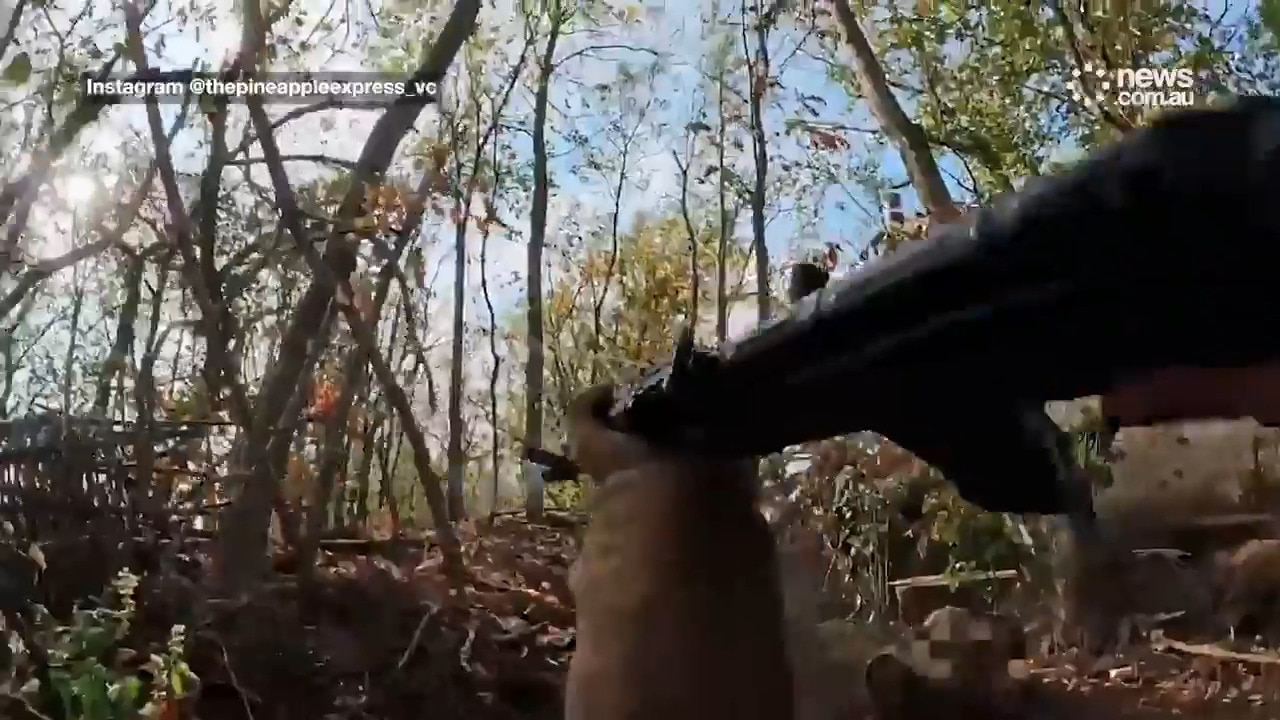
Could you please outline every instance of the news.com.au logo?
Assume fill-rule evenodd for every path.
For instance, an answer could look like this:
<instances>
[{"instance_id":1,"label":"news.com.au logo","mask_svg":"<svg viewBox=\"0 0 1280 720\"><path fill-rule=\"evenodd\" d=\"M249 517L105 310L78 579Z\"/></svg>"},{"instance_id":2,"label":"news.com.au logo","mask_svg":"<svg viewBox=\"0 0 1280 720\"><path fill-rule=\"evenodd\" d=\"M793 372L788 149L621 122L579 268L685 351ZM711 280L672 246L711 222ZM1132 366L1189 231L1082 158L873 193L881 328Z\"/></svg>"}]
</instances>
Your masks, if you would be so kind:
<instances>
[{"instance_id":1,"label":"news.com.au logo","mask_svg":"<svg viewBox=\"0 0 1280 720\"><path fill-rule=\"evenodd\" d=\"M1150 108L1161 107L1189 107L1195 104L1197 79L1195 72L1188 68L1127 68L1109 69L1086 62L1083 67L1074 69L1068 88L1074 102L1098 105L1105 104L1116 104L1121 106Z\"/></svg>"}]
</instances>

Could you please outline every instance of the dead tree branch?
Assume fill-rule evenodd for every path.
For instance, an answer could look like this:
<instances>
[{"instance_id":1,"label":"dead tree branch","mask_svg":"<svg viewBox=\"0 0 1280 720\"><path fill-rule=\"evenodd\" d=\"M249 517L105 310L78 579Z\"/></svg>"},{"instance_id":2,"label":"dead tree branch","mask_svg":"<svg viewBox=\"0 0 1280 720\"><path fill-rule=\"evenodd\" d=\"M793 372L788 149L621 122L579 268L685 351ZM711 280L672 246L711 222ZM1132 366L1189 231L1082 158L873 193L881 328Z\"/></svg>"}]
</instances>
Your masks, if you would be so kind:
<instances>
[{"instance_id":1,"label":"dead tree branch","mask_svg":"<svg viewBox=\"0 0 1280 720\"><path fill-rule=\"evenodd\" d=\"M270 127L270 120L260 99L249 98L247 104L277 196L277 203L285 225L310 268L321 282L336 287L336 304L345 319L362 354L366 356L387 398L400 418L404 433L409 440L419 478L433 518L437 536L451 579L459 586L465 583L465 572L457 539L448 520L442 486L443 480L431 469L429 451L421 429L414 417L410 401L381 352L375 334L353 301L353 293L348 280L333 278L331 270L308 240L298 207Z\"/></svg>"},{"instance_id":2,"label":"dead tree branch","mask_svg":"<svg viewBox=\"0 0 1280 720\"><path fill-rule=\"evenodd\" d=\"M356 267L355 250L344 234L334 234L326 244L322 260L323 270L303 295L282 340L280 353L270 372L262 380L256 408L258 418L279 417L301 376L309 340L320 331L323 319L334 298L338 282L345 282ZM357 161L350 185L338 208L338 226L347 226L360 213L367 184L384 176L400 143L412 128L423 108L420 100L400 98L377 121ZM227 530L221 535L224 555L244 558L261 557L266 543L266 517L261 516L267 504L261 495L275 490L257 483L247 486L245 499L229 508L224 518ZM443 77L461 47L474 30L480 7L480 0L459 0L412 80L433 80ZM254 67L255 50L265 33L260 8L251 2L246 5L245 40L241 59L246 68ZM243 473L258 447L265 445L268 439L256 433L246 438L234 464ZM259 134L271 130L270 119L256 129ZM240 578L223 578L229 586L237 585ZM314 248L306 242L304 252L315 254Z\"/></svg>"}]
</instances>

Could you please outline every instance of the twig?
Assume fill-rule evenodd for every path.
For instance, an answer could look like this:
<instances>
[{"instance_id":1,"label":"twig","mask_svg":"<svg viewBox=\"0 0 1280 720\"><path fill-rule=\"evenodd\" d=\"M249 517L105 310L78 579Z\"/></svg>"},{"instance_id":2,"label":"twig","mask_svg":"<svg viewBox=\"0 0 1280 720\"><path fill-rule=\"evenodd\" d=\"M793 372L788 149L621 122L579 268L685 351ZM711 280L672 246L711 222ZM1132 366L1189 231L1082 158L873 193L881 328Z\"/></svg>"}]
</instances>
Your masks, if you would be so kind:
<instances>
[{"instance_id":1,"label":"twig","mask_svg":"<svg viewBox=\"0 0 1280 720\"><path fill-rule=\"evenodd\" d=\"M249 693L240 685L229 658L229 655L224 643L218 637L211 637L219 646L227 673L232 686L236 691L242 703L246 717L250 720L254 720L254 718L248 698Z\"/></svg>"},{"instance_id":2,"label":"twig","mask_svg":"<svg viewBox=\"0 0 1280 720\"><path fill-rule=\"evenodd\" d=\"M927 587L939 586L951 584L962 584L975 581L1011 579L1018 577L1018 570L980 571L922 576L917 576L890 581L889 586L894 587L922 586Z\"/></svg>"},{"instance_id":3,"label":"twig","mask_svg":"<svg viewBox=\"0 0 1280 720\"><path fill-rule=\"evenodd\" d=\"M1212 644L1193 644L1167 638L1160 634L1154 632L1151 641L1151 648L1158 650L1172 650L1188 654L1244 662L1249 662L1267 665L1280 665L1280 655L1273 653L1267 653L1253 652L1247 653L1228 650Z\"/></svg>"},{"instance_id":4,"label":"twig","mask_svg":"<svg viewBox=\"0 0 1280 720\"><path fill-rule=\"evenodd\" d=\"M414 632L409 643L401 657L397 663L396 668L397 672L403 671L409 661L413 655L421 640L421 636L430 621L438 610L435 606L431 605L421 619Z\"/></svg>"},{"instance_id":5,"label":"twig","mask_svg":"<svg viewBox=\"0 0 1280 720\"><path fill-rule=\"evenodd\" d=\"M40 712L27 700L19 696L9 693L0 693L0 698L19 707L21 711L27 713L27 717L37 720L51 720L48 716ZM20 718L17 720L25 720L25 718Z\"/></svg>"},{"instance_id":6,"label":"twig","mask_svg":"<svg viewBox=\"0 0 1280 720\"><path fill-rule=\"evenodd\" d=\"M476 633L475 629L469 629L467 638L463 644L459 651L459 664L464 670L469 672L473 669L470 663L473 645L476 638Z\"/></svg>"}]
</instances>

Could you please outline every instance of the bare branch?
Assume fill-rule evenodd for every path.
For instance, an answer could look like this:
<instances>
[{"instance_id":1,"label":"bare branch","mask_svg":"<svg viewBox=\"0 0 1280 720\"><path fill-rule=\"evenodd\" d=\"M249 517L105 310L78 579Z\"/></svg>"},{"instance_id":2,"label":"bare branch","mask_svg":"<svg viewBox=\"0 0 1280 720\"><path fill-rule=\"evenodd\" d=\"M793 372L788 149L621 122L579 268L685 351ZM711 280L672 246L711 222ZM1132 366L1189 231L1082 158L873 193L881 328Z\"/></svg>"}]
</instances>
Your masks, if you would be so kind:
<instances>
[{"instance_id":1,"label":"bare branch","mask_svg":"<svg viewBox=\"0 0 1280 720\"><path fill-rule=\"evenodd\" d=\"M30 167L24 175L8 183L0 192L0 225L9 222L8 232L0 249L0 268L7 264L6 259L13 256L20 237L25 228L40 187L47 181L54 165L71 145L82 130L98 118L105 106L102 100L85 96L79 99L62 126L54 132L47 149L38 152ZM121 57L117 53L108 60L98 74L98 79L105 79Z\"/></svg>"},{"instance_id":2,"label":"bare branch","mask_svg":"<svg viewBox=\"0 0 1280 720\"><path fill-rule=\"evenodd\" d=\"M339 282L345 284L356 265L355 249L345 235L335 234L326 242L321 271L296 306L291 322L280 341L280 351L269 373L261 381L254 414L265 428L272 419L281 417L302 376L310 342L322 331ZM254 568L231 569L226 561L261 563L265 554L268 499L279 490L274 478L270 482L245 484L240 502L233 504L224 515L225 531L221 534L222 584L233 593L254 575ZM394 102L377 121L357 161L350 185L338 208L338 226L348 225L361 211L367 184L384 176L398 146L411 129L424 108L421 99L403 97ZM410 81L440 79L476 25L480 0L459 0L425 59ZM275 150L275 163L279 162L279 153L270 134L272 124L260 105L254 123L283 210L290 203L294 215L284 214L297 241L304 240L299 215L282 168L273 168L267 146ZM240 68L251 72L255 67L266 28L259 4L245 3ZM241 438L233 452L232 474L252 472L269 439L257 431ZM456 541L451 546L448 525L440 525L441 539L448 553L457 554ZM304 255L310 265L316 250L304 241ZM399 397L407 402L402 390Z\"/></svg>"},{"instance_id":3,"label":"bare branch","mask_svg":"<svg viewBox=\"0 0 1280 720\"><path fill-rule=\"evenodd\" d=\"M260 99L250 97L247 102L252 122L259 135L259 141L277 196L277 202L286 227L310 268L324 284L336 287L336 304L345 319L362 354L366 356L389 401L399 417L405 434L409 440L422 487L432 515L437 537L452 579L459 585L465 582L465 573L457 540L450 525L441 488L443 480L431 469L429 452L422 432L414 417L409 399L379 349L375 335L353 302L352 290L347 279L332 278L332 272L307 237L299 210L270 127L270 121Z\"/></svg>"},{"instance_id":4,"label":"bare branch","mask_svg":"<svg viewBox=\"0 0 1280 720\"><path fill-rule=\"evenodd\" d=\"M154 180L156 167L154 162L148 169L130 201L117 208L114 228L108 229L100 220L93 223L102 236L101 240L87 244L55 258L45 258L30 262L28 270L19 280L16 286L0 300L0 320L6 318L25 296L44 280L63 269L102 252L111 247L117 247L129 252L122 242L123 235L136 219Z\"/></svg>"},{"instance_id":5,"label":"bare branch","mask_svg":"<svg viewBox=\"0 0 1280 720\"><path fill-rule=\"evenodd\" d=\"M164 131L157 98L149 95L146 99L146 114L155 145L157 167L164 189L170 217L170 241L174 243L182 261L182 272L200 310L206 337L206 350L213 359L230 390L233 414L238 423L251 430L253 421L245 388L239 377L239 367L224 343L218 342L226 308L215 305L199 269L202 265L195 256L190 217L184 205L173 164L169 141ZM142 41L141 30L142 15L136 6L125 3L128 49L135 67L142 73L149 67ZM189 101L183 108L183 119L190 107Z\"/></svg>"},{"instance_id":6,"label":"bare branch","mask_svg":"<svg viewBox=\"0 0 1280 720\"><path fill-rule=\"evenodd\" d=\"M28 0L18 0L13 10L3 37L0 37L0 60L2 60L13 41L21 18L25 11Z\"/></svg>"},{"instance_id":7,"label":"bare branch","mask_svg":"<svg viewBox=\"0 0 1280 720\"><path fill-rule=\"evenodd\" d=\"M293 154L282 156L282 162L309 162L333 165L353 171L357 167L355 162L320 154ZM229 159L224 163L228 166L245 166L264 163L266 158L254 157L256 158L245 158Z\"/></svg>"}]
</instances>

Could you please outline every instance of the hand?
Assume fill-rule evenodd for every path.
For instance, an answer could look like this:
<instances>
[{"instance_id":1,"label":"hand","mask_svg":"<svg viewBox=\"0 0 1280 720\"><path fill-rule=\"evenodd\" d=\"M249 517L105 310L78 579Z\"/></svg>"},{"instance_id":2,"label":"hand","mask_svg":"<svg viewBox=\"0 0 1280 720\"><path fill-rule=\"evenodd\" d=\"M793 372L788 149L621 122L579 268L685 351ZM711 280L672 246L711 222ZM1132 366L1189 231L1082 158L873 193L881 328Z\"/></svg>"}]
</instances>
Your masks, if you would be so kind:
<instances>
[{"instance_id":1,"label":"hand","mask_svg":"<svg viewBox=\"0 0 1280 720\"><path fill-rule=\"evenodd\" d=\"M608 386L590 389L571 404L568 420L572 458L601 486L594 494L590 524L571 580L577 609L577 650L571 665L566 694L566 719L577 720L616 718L675 720L732 717L747 720L790 720L792 709L791 678L783 641L781 597L772 537L755 506L755 479L746 463L728 463L669 452L609 429L601 420L614 395Z\"/></svg>"},{"instance_id":2,"label":"hand","mask_svg":"<svg viewBox=\"0 0 1280 720\"><path fill-rule=\"evenodd\" d=\"M756 486L753 461L729 461L713 458L706 458L653 446L640 438L613 430L607 426L605 419L615 400L614 385L598 385L583 392L570 402L566 415L570 457L582 471L598 484L602 484L613 475L649 464L661 464L671 468L683 468L677 472L727 480L743 487L737 489L754 497Z\"/></svg>"},{"instance_id":3,"label":"hand","mask_svg":"<svg viewBox=\"0 0 1280 720\"><path fill-rule=\"evenodd\" d=\"M651 446L642 439L615 431L605 424L605 418L615 402L614 386L610 385L598 385L583 392L570 402L566 416L571 457L583 472L598 484L602 484L612 475L648 463L674 459L672 454Z\"/></svg>"}]
</instances>

